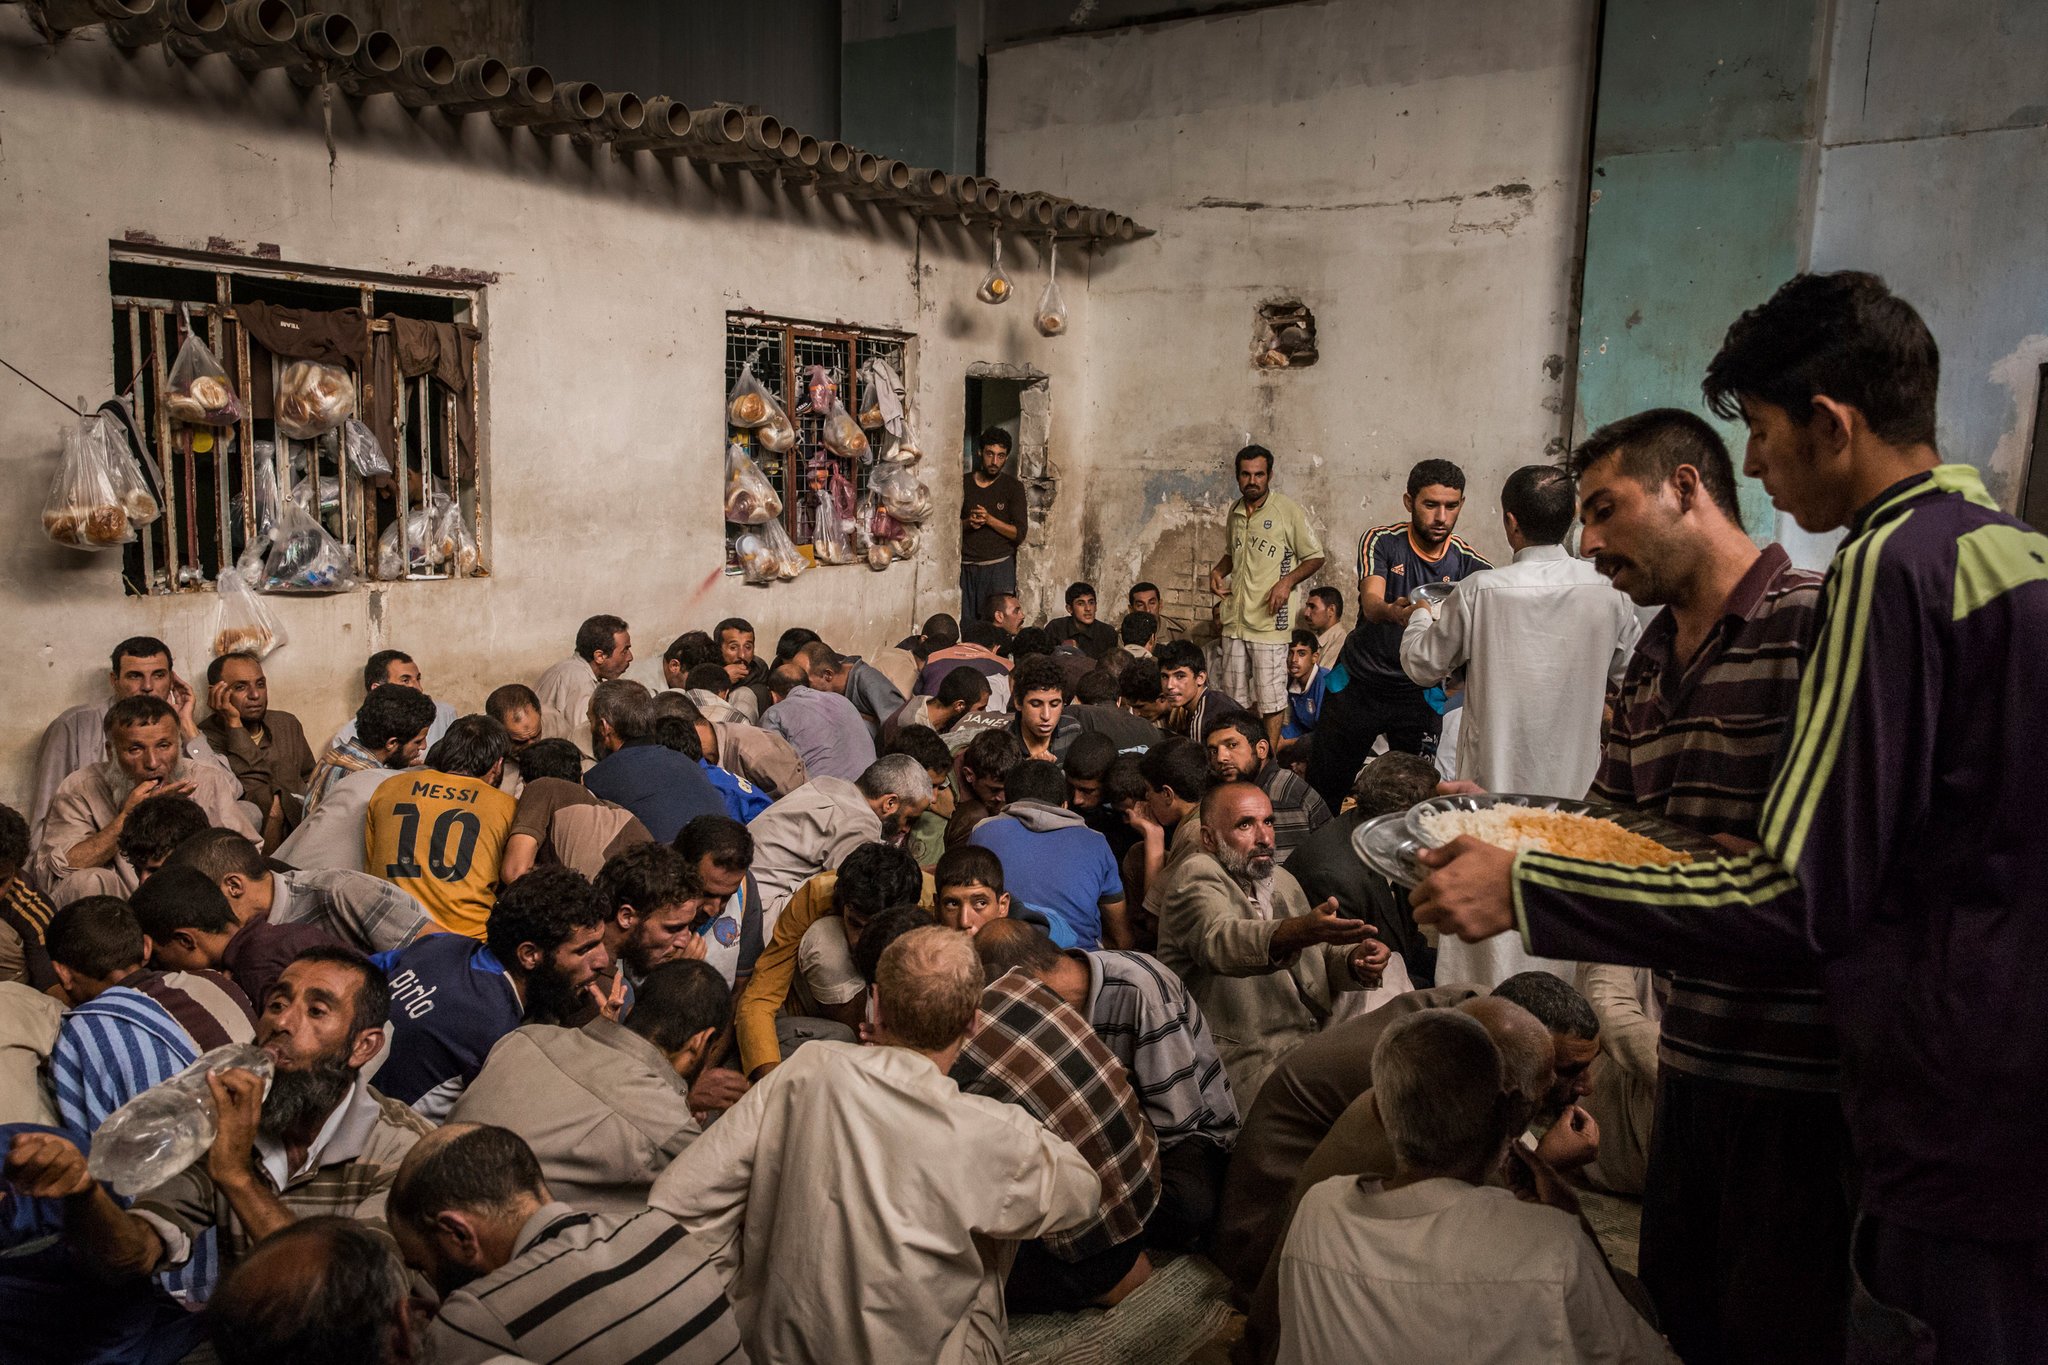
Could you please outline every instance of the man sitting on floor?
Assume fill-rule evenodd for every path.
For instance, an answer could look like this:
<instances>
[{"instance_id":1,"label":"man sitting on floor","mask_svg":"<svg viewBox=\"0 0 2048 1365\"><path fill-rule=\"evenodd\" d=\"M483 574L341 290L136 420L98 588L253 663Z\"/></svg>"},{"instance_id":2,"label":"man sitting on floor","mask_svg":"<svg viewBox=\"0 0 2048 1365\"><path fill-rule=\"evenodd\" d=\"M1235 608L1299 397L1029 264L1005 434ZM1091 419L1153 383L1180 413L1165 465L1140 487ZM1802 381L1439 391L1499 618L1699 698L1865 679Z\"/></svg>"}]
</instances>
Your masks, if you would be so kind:
<instances>
[{"instance_id":1,"label":"man sitting on floor","mask_svg":"<svg viewBox=\"0 0 2048 1365\"><path fill-rule=\"evenodd\" d=\"M969 837L968 844L989 849L1002 861L1011 896L1059 921L1053 937L1064 945L1093 949L1107 942L1115 948L1133 944L1121 876L1105 836L1088 827L1083 817L1067 809L1067 777L1057 763L1033 759L1021 763L1008 777L1003 813L980 823Z\"/></svg>"},{"instance_id":2,"label":"man sitting on floor","mask_svg":"<svg viewBox=\"0 0 2048 1365\"><path fill-rule=\"evenodd\" d=\"M239 921L261 917L276 925L310 924L366 955L398 949L439 928L416 898L381 878L351 870L275 870L247 840L230 830L208 830L183 842L165 866L188 866L197 869L217 885Z\"/></svg>"}]
</instances>

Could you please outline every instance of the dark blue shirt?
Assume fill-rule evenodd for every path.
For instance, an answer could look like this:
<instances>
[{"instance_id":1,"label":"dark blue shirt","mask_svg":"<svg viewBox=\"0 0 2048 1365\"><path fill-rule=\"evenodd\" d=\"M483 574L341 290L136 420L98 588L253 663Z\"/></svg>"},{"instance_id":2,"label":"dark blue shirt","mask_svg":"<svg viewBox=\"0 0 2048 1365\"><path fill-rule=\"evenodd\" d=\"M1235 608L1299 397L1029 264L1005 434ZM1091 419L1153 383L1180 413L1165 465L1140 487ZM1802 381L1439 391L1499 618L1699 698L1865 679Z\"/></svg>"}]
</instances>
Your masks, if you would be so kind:
<instances>
[{"instance_id":1,"label":"dark blue shirt","mask_svg":"<svg viewBox=\"0 0 2048 1365\"><path fill-rule=\"evenodd\" d=\"M468 1082L478 1073L495 1042L521 1025L523 1008L503 966L485 945L463 935L439 932L402 948L375 955L372 959L385 973L391 986L390 1021L392 1036L390 1054L375 1078L377 1090L436 1119L443 1118Z\"/></svg>"},{"instance_id":2,"label":"dark blue shirt","mask_svg":"<svg viewBox=\"0 0 2048 1365\"><path fill-rule=\"evenodd\" d=\"M729 815L728 807L698 762L651 740L633 741L599 761L585 774L584 785L592 794L623 807L639 819L658 843L669 844L688 821L700 815Z\"/></svg>"},{"instance_id":3,"label":"dark blue shirt","mask_svg":"<svg viewBox=\"0 0 2048 1365\"><path fill-rule=\"evenodd\" d=\"M1290 685L1287 695L1289 706L1288 718L1281 729L1282 738L1289 739L1300 738L1310 734L1315 728L1323 701L1330 669L1317 666L1307 686L1297 691Z\"/></svg>"},{"instance_id":4,"label":"dark blue shirt","mask_svg":"<svg viewBox=\"0 0 2048 1365\"><path fill-rule=\"evenodd\" d=\"M699 764L706 777L718 792L724 804L724 812L742 823L748 823L771 803L767 795L747 781L701 758Z\"/></svg>"},{"instance_id":5,"label":"dark blue shirt","mask_svg":"<svg viewBox=\"0 0 2048 1365\"><path fill-rule=\"evenodd\" d=\"M1459 536L1450 536L1441 555L1434 562L1415 552L1410 535L1410 523L1402 522L1370 529L1360 537L1357 566L1361 595L1367 578L1378 576L1386 581L1382 602L1389 603L1412 596L1417 588L1430 583L1459 581L1475 572L1493 567ZM1420 694L1422 690L1408 678L1398 658L1404 627L1401 623L1375 623L1362 620L1349 632L1339 658L1349 685L1364 684L1375 692Z\"/></svg>"}]
</instances>

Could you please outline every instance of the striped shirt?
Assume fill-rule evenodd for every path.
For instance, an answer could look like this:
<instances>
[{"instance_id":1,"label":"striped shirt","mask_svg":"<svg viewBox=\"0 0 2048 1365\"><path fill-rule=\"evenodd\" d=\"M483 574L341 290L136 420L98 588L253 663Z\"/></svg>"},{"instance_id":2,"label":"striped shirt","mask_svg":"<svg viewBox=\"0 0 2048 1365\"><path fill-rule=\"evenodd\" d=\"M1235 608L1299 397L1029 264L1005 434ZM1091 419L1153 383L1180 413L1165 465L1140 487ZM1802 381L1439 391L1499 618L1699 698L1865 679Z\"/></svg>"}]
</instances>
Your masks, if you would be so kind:
<instances>
[{"instance_id":1,"label":"striped shirt","mask_svg":"<svg viewBox=\"0 0 2048 1365\"><path fill-rule=\"evenodd\" d=\"M1019 969L987 985L976 1021L950 1074L962 1091L1017 1105L1075 1147L1094 1169L1101 1184L1101 1205L1096 1217L1043 1239L1046 1249L1064 1261L1076 1262L1111 1249L1141 1234L1161 1194L1158 1142L1118 1061L1083 1018L1052 990Z\"/></svg>"},{"instance_id":2,"label":"striped shirt","mask_svg":"<svg viewBox=\"0 0 2048 1365\"><path fill-rule=\"evenodd\" d=\"M1380 576L1385 584L1381 600L1386 603L1412 597L1416 589L1429 583L1458 581L1493 566L1460 537L1451 535L1436 560L1426 559L1415 550L1409 521L1370 528L1361 535L1357 556L1357 578L1362 599L1367 579ZM1350 683L1364 683L1377 694L1419 696L1424 690L1408 678L1399 658L1404 626L1399 622L1368 622L1362 617L1349 633L1337 660L1325 660L1326 665L1342 664Z\"/></svg>"},{"instance_id":3,"label":"striped shirt","mask_svg":"<svg viewBox=\"0 0 2048 1365\"><path fill-rule=\"evenodd\" d=\"M273 874L270 920L273 924L311 923L367 954L394 951L439 928L416 898L383 878L345 868L283 870Z\"/></svg>"},{"instance_id":4,"label":"striped shirt","mask_svg":"<svg viewBox=\"0 0 2048 1365\"><path fill-rule=\"evenodd\" d=\"M1706 834L1728 834L1752 840L1796 701L1803 662L1819 622L1820 575L1795 569L1781 546L1766 548L1732 591L1720 616L1690 662L1675 657L1675 617L1666 609L1646 627L1617 695L1589 799L1647 811ZM1817 963L1786 970L1672 976L1659 1044L1659 1063L1695 1076L1778 1089L1833 1091L1839 1083L1839 1050L1824 1011Z\"/></svg>"},{"instance_id":5,"label":"striped shirt","mask_svg":"<svg viewBox=\"0 0 2048 1365\"><path fill-rule=\"evenodd\" d=\"M16 876L0 895L0 981L13 980L43 991L58 983L44 945L47 926L55 908L24 876Z\"/></svg>"},{"instance_id":6,"label":"striped shirt","mask_svg":"<svg viewBox=\"0 0 2048 1365\"><path fill-rule=\"evenodd\" d=\"M307 782L304 795L304 811L309 815L316 809L336 779L348 773L377 769L385 766L384 761L353 738L353 721L350 721L347 738L339 736L318 759Z\"/></svg>"},{"instance_id":7,"label":"striped shirt","mask_svg":"<svg viewBox=\"0 0 2048 1365\"><path fill-rule=\"evenodd\" d=\"M1106 950L1069 954L1087 964L1090 980L1086 1005L1088 1019L1102 1043L1122 1063L1162 1152L1188 1140L1205 1140L1224 1150L1232 1146L1239 1128L1239 1110L1207 1023L1179 978L1148 954Z\"/></svg>"},{"instance_id":8,"label":"striped shirt","mask_svg":"<svg viewBox=\"0 0 2048 1365\"><path fill-rule=\"evenodd\" d=\"M1269 798L1273 809L1275 860L1284 864L1291 853L1330 818L1331 812L1321 797L1299 774L1269 759L1254 779Z\"/></svg>"},{"instance_id":9,"label":"striped shirt","mask_svg":"<svg viewBox=\"0 0 2048 1365\"><path fill-rule=\"evenodd\" d=\"M580 1212L563 1203L550 1203L537 1210L521 1228L509 1262L449 1295L429 1332L439 1365L479 1365L509 1353L541 1365L655 1365L744 1365L747 1359L721 1277L711 1263L713 1249L665 1212L648 1209L624 1218Z\"/></svg>"},{"instance_id":10,"label":"striped shirt","mask_svg":"<svg viewBox=\"0 0 2048 1365\"><path fill-rule=\"evenodd\" d=\"M2048 1237L2048 1170L2040 1163L2041 1077L2048 1074L2048 1016L2039 1007L2037 965L2048 958L2048 855L2039 833L2042 773L2048 770L2048 681L2039 643L2048 637L2048 539L2000 511L1973 467L1944 465L1896 483L1855 515L1826 577L1822 622L1802 683L1788 746L1759 820L1760 850L1736 859L1630 870L1531 852L1517 856L1511 881L1517 918L1533 950L1547 955L1710 972L1819 957L1827 1003L1844 1051L1843 1105L1857 1158L1864 1210L1932 1235L2007 1242Z\"/></svg>"}]
</instances>

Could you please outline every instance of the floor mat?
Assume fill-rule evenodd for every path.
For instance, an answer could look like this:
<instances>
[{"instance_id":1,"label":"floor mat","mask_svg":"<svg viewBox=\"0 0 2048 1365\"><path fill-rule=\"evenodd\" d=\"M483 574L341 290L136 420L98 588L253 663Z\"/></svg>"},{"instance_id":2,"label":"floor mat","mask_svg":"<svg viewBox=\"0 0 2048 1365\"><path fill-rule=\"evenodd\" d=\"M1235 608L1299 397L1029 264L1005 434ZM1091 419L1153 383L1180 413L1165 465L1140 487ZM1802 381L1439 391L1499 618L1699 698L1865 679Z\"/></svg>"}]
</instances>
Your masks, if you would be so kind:
<instances>
[{"instance_id":1,"label":"floor mat","mask_svg":"<svg viewBox=\"0 0 2048 1365\"><path fill-rule=\"evenodd\" d=\"M1007 1365L1179 1365L1223 1331L1233 1316L1225 1299L1228 1280L1206 1257L1181 1256L1156 1270L1149 1280L1114 1309L1012 1316L1009 1323Z\"/></svg>"}]
</instances>

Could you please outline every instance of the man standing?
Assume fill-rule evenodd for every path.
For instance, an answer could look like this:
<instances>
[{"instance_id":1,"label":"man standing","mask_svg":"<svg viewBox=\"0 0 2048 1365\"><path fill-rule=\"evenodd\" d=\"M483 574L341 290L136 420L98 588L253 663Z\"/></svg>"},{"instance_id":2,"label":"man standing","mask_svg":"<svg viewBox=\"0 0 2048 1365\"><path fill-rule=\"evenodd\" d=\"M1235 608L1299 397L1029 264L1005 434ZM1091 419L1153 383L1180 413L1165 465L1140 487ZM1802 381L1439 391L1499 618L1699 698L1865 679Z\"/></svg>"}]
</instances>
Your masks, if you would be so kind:
<instances>
[{"instance_id":1,"label":"man standing","mask_svg":"<svg viewBox=\"0 0 2048 1365\"><path fill-rule=\"evenodd\" d=\"M47 727L39 748L29 820L32 826L40 825L60 784L74 773L109 757L104 724L108 709L119 700L139 695L153 696L170 704L179 722L184 757L226 768L228 764L213 751L203 739L192 715L193 692L175 672L169 647L156 638L138 636L121 641L112 652L109 696L69 708Z\"/></svg>"},{"instance_id":2,"label":"man standing","mask_svg":"<svg viewBox=\"0 0 2048 1365\"><path fill-rule=\"evenodd\" d=\"M1270 746L1277 748L1286 707L1286 652L1292 626L1293 590L1322 567L1325 552L1303 509L1290 498L1271 489L1273 454L1261 445L1247 445L1234 456L1235 477L1241 495L1227 514L1226 550L1210 572L1210 589L1221 600L1219 656L1223 690L1264 719Z\"/></svg>"},{"instance_id":3,"label":"man standing","mask_svg":"<svg viewBox=\"0 0 2048 1365\"><path fill-rule=\"evenodd\" d=\"M209 664L207 675L210 714L199 730L216 753L223 755L241 785L243 798L260 813L265 848L274 848L302 819L304 794L315 762L297 716L268 706L267 680L260 658L251 652L219 656Z\"/></svg>"},{"instance_id":4,"label":"man standing","mask_svg":"<svg viewBox=\"0 0 2048 1365\"><path fill-rule=\"evenodd\" d=\"M1807 531L1848 528L1826 580L1824 615L1787 743L1759 821L1760 847L1732 859L1627 871L1533 852L1514 857L1467 839L1428 855L1436 870L1414 893L1418 916L1470 941L1517 926L1533 952L1714 975L1739 968L1779 971L1817 965L1843 1057L1843 1102L1859 1168L1861 1215L1852 1264L1878 1307L1852 1323L1859 1346L1875 1329L1940 1363L2029 1360L2048 1330L2039 1266L2048 1234L2048 1192L2038 1160L2037 1078L2048 1071L2048 1031L2008 966L2048 953L2048 920L2005 908L2048 904L2048 862L2037 838L2033 775L2048 765L2048 698L2032 646L2048 628L2048 541L1997 509L1973 467L1942 464L1934 443L1939 352L1921 317L1872 275L1799 275L1731 327L1704 385L1715 411L1741 415L1750 431L1746 468Z\"/></svg>"},{"instance_id":5,"label":"man standing","mask_svg":"<svg viewBox=\"0 0 2048 1365\"><path fill-rule=\"evenodd\" d=\"M609 614L589 617L577 629L574 654L549 667L538 679L534 689L542 705L545 737L571 739L589 759L598 756L589 746L591 738L586 719L592 695L600 683L623 677L634 660L628 624L621 618Z\"/></svg>"},{"instance_id":6,"label":"man standing","mask_svg":"<svg viewBox=\"0 0 2048 1365\"><path fill-rule=\"evenodd\" d=\"M1012 437L1000 428L989 428L977 437L978 465L964 480L961 514L961 621L989 619L987 610L995 594L1016 592L1016 553L1024 538L1028 514L1025 491L1018 479L1004 472L1013 446Z\"/></svg>"},{"instance_id":7,"label":"man standing","mask_svg":"<svg viewBox=\"0 0 2048 1365\"><path fill-rule=\"evenodd\" d=\"M1428 583L1455 582L1491 565L1453 532L1464 504L1465 475L1456 464L1434 458L1417 463L1410 471L1404 502L1410 520L1369 529L1360 539L1357 567L1360 582L1357 626L1350 632L1336 661L1323 660L1333 668L1310 760L1308 779L1333 809L1342 801L1377 739L1384 734L1391 749L1431 755L1442 720L1400 665L1400 643L1409 615L1416 609L1415 591Z\"/></svg>"}]
</instances>

